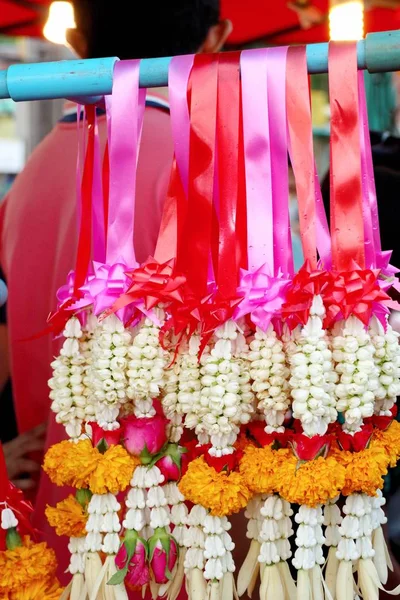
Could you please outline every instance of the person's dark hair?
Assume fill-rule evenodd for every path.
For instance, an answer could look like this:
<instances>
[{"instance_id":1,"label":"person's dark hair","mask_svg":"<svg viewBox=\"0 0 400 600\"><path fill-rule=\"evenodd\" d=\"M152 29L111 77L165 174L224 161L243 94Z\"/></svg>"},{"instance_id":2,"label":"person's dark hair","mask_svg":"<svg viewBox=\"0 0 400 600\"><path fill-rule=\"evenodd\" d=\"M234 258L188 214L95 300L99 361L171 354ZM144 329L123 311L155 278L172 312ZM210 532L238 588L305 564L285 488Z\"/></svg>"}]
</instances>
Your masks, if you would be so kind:
<instances>
[{"instance_id":1,"label":"person's dark hair","mask_svg":"<svg viewBox=\"0 0 400 600\"><path fill-rule=\"evenodd\" d=\"M122 59L145 58L195 53L205 40L210 27L218 23L220 11L220 0L162 0L155 2L148 0L141 2L98 0L73 0L77 27L87 36L89 57L94 58L117 56Z\"/></svg>"}]
</instances>

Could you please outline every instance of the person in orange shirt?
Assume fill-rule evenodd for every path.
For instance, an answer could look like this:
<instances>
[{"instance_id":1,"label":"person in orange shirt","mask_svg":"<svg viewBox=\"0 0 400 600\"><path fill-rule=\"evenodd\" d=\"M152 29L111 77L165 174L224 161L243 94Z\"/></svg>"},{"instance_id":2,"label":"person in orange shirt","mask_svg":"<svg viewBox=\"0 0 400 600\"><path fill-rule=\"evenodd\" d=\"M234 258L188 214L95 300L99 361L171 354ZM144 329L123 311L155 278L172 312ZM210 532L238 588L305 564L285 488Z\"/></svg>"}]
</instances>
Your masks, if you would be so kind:
<instances>
[{"instance_id":1,"label":"person in orange shirt","mask_svg":"<svg viewBox=\"0 0 400 600\"><path fill-rule=\"evenodd\" d=\"M64 434L51 413L47 382L50 376L50 364L56 352L53 340L48 336L21 342L43 330L48 314L54 309L57 289L64 284L68 273L73 268L77 243L75 181L77 154L77 112L70 104L63 118L33 153L0 208L0 264L8 286L7 324L2 326L0 362L11 367L1 370L0 393L11 375L14 405L19 436L4 446L9 471L15 480L23 480L25 489L35 486L40 454L46 430L46 447L60 440ZM68 31L68 42L81 58L118 56L123 59L165 56L198 52L216 52L220 50L231 30L231 23L219 19L219 0L181 0L135 3L138 12L128 14L126 2L102 0L73 0L77 29ZM138 166L136 220L134 243L138 261L142 261L154 252L173 154L173 148L167 101L157 92L148 97ZM35 525L57 551L62 573L67 565L66 544L58 541L45 521L44 510L47 504L53 505L64 497L64 490L56 489L43 474L37 490ZM99 133L103 149L106 130L106 117L99 111ZM5 402L0 396L0 412Z\"/></svg>"}]
</instances>

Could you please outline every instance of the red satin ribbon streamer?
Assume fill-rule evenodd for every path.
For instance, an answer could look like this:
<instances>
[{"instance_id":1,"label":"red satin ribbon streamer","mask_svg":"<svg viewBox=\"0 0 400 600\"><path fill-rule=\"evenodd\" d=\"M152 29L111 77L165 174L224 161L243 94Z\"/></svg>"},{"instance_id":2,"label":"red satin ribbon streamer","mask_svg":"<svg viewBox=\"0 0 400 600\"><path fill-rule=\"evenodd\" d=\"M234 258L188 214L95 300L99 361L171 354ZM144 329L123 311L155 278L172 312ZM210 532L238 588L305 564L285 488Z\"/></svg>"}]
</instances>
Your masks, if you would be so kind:
<instances>
[{"instance_id":1,"label":"red satin ribbon streamer","mask_svg":"<svg viewBox=\"0 0 400 600\"><path fill-rule=\"evenodd\" d=\"M357 69L357 52L355 43L329 43L329 82L331 117L331 221L332 255L334 268L339 271L351 270L354 261L362 268L365 268L364 234L362 203L360 132Z\"/></svg>"},{"instance_id":2,"label":"red satin ribbon streamer","mask_svg":"<svg viewBox=\"0 0 400 600\"><path fill-rule=\"evenodd\" d=\"M109 149L108 140L105 147L103 162L102 180L103 194L104 212L105 232L105 237L107 241L108 218L109 198L110 172Z\"/></svg>"},{"instance_id":3,"label":"red satin ribbon streamer","mask_svg":"<svg viewBox=\"0 0 400 600\"><path fill-rule=\"evenodd\" d=\"M248 246L247 233L247 214L246 191L245 169L244 152L243 129L242 98L242 90L240 90L240 108L239 137L239 153L238 192L238 197L236 221L237 256L237 263L240 268L244 269L248 269L247 244Z\"/></svg>"},{"instance_id":4,"label":"red satin ribbon streamer","mask_svg":"<svg viewBox=\"0 0 400 600\"><path fill-rule=\"evenodd\" d=\"M211 240L212 216L214 177L214 167L216 124L218 55L195 55L191 79L192 92L191 97L191 121L189 166L188 215L184 236L184 270L187 276L190 287L199 298L203 298L207 290L207 280Z\"/></svg>"},{"instance_id":5,"label":"red satin ribbon streamer","mask_svg":"<svg viewBox=\"0 0 400 600\"><path fill-rule=\"evenodd\" d=\"M240 117L240 107L239 52L220 55L218 67L218 98L217 121L218 171L219 193L219 248L218 271L218 288L221 295L227 298L232 297L236 294L238 270L237 265L237 253L236 230L239 174L238 164Z\"/></svg>"},{"instance_id":6,"label":"red satin ribbon streamer","mask_svg":"<svg viewBox=\"0 0 400 600\"><path fill-rule=\"evenodd\" d=\"M92 216L92 194L94 170L95 123L95 107L90 105L85 108L88 122L88 142L82 181L82 202L81 221L75 272L74 296L78 297L80 293L79 288L84 285L89 265L91 254Z\"/></svg>"},{"instance_id":7,"label":"red satin ribbon streamer","mask_svg":"<svg viewBox=\"0 0 400 600\"><path fill-rule=\"evenodd\" d=\"M296 182L296 189L298 198L300 229L303 252L305 261L308 261L312 270L317 268L315 197L315 178L311 112L306 53L305 47L289 47L287 57L286 80L287 114L291 151L291 160Z\"/></svg>"}]
</instances>

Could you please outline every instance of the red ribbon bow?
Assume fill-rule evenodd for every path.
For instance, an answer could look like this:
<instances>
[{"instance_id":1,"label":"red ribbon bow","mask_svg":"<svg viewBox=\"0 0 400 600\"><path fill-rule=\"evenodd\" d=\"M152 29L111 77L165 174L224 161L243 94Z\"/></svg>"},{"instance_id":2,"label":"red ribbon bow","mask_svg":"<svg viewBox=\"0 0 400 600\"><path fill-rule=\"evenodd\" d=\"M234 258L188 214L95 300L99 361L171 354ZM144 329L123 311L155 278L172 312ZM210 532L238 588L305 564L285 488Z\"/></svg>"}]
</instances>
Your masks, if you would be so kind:
<instances>
[{"instance_id":1,"label":"red ribbon bow","mask_svg":"<svg viewBox=\"0 0 400 600\"><path fill-rule=\"evenodd\" d=\"M308 260L301 268L295 276L287 293L286 300L282 308L282 314L285 321L292 331L297 326L306 324L308 320L312 303L315 296L323 293L330 285L331 276L329 272L322 270L312 270Z\"/></svg>"},{"instance_id":2,"label":"red ribbon bow","mask_svg":"<svg viewBox=\"0 0 400 600\"><path fill-rule=\"evenodd\" d=\"M324 302L327 312L324 326L328 329L336 320L346 319L351 315L356 316L367 327L373 314L382 319L388 311L387 307L383 303L390 299L386 292L379 287L378 278L380 270L361 269L355 262L353 271L340 272L334 275L331 286L327 289L323 295Z\"/></svg>"},{"instance_id":3,"label":"red ribbon bow","mask_svg":"<svg viewBox=\"0 0 400 600\"><path fill-rule=\"evenodd\" d=\"M160 263L151 256L141 267L126 273L132 282L127 291L116 301L111 309L104 314L114 313L137 300L143 299L146 310L150 310L160 303L183 302L183 296L182 287L185 283L186 279L184 275L174 273L175 267L175 259L171 259L164 263Z\"/></svg>"}]
</instances>

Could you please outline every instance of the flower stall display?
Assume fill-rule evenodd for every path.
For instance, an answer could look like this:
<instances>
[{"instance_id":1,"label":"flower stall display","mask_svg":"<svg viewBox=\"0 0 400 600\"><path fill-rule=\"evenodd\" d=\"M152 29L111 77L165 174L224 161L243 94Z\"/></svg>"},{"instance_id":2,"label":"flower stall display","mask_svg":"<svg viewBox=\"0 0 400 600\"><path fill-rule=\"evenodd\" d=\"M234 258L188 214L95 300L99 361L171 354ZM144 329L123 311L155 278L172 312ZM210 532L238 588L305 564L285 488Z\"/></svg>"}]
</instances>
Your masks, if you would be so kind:
<instances>
[{"instance_id":1,"label":"flower stall display","mask_svg":"<svg viewBox=\"0 0 400 600\"><path fill-rule=\"evenodd\" d=\"M37 600L41 599L52 600L58 600L63 592L60 584L56 576L57 562L54 551L47 546L45 542L37 542L39 532L34 529L31 523L32 505L24 499L23 493L12 484L8 478L3 450L0 444L0 597L5 600Z\"/></svg>"},{"instance_id":2,"label":"flower stall display","mask_svg":"<svg viewBox=\"0 0 400 600\"><path fill-rule=\"evenodd\" d=\"M121 600L133 597L178 599L185 588L189 600L231 600L259 589L260 600L375 600L386 583L391 565L383 534L384 515L383 478L400 457L400 426L396 418L396 398L400 391L400 354L398 336L388 324L389 309L395 306L388 295L396 270L381 247L363 82L358 75L355 44L330 45L329 68L332 120L331 153L332 192L329 230L315 168L306 48L270 48L218 55L174 57L168 74L175 155L155 253L140 265L136 262L133 237L136 168L143 120L145 92L139 89L139 61L116 62L112 97L106 99L108 118L109 189L100 190L95 110L86 108L87 144L80 196L80 231L76 268L58 294L58 310L50 317L49 330L64 334L60 354L53 360L50 397L57 421L64 425L68 439L48 449L43 468L55 485L73 488L63 501L45 511L49 522L69 547L71 580L63 600ZM288 157L296 180L304 265L294 274L288 202ZM246 517L249 550L243 565L234 564L235 533L229 517L242 511ZM33 546L19 529L23 521L10 504L4 508L5 540L15 538L8 531L17 529L21 546L3 552L27 553ZM39 583L58 590L54 579L44 577Z\"/></svg>"}]
</instances>

